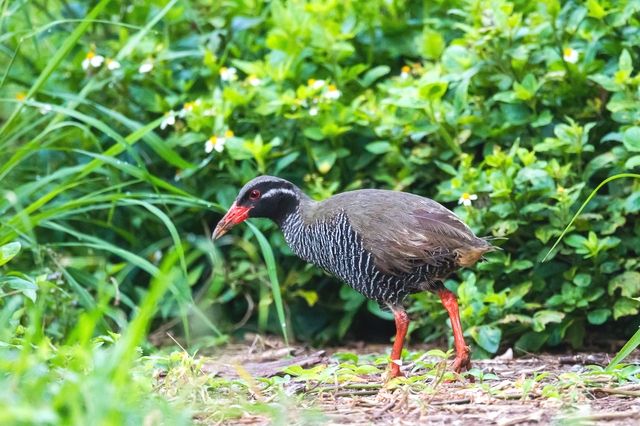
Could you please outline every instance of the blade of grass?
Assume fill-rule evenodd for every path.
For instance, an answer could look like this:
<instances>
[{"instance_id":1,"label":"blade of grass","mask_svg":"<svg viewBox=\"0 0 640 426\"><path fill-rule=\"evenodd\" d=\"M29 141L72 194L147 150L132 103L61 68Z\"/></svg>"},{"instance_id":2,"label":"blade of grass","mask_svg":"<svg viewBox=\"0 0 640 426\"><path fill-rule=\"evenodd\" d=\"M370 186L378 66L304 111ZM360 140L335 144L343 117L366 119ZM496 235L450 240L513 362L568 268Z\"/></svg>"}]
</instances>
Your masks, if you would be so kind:
<instances>
[{"instance_id":1,"label":"blade of grass","mask_svg":"<svg viewBox=\"0 0 640 426\"><path fill-rule=\"evenodd\" d=\"M40 226L66 233L80 240L83 243L61 243L67 245L75 244L76 245L89 247L110 252L128 261L152 275L156 275L159 271L158 268L147 260L129 251L116 246L102 239L78 231L58 223L50 221L43 221Z\"/></svg>"},{"instance_id":2,"label":"blade of grass","mask_svg":"<svg viewBox=\"0 0 640 426\"><path fill-rule=\"evenodd\" d=\"M607 367L606 366L606 371L610 371L612 370L629 355L637 348L640 346L640 329L638 329L634 335L625 344L611 361Z\"/></svg>"},{"instance_id":3,"label":"blade of grass","mask_svg":"<svg viewBox=\"0 0 640 426\"><path fill-rule=\"evenodd\" d=\"M30 99L36 94L75 45L83 34L87 31L92 22L105 8L109 4L111 0L100 0L68 37L64 41L30 88L25 99ZM2 136L11 126L20 113L24 105L23 103L18 103L12 113L2 127L0 127L0 136Z\"/></svg>"},{"instance_id":4,"label":"blade of grass","mask_svg":"<svg viewBox=\"0 0 640 426\"><path fill-rule=\"evenodd\" d=\"M277 275L277 271L273 252L267 240L260 230L251 223L247 222L248 227L253 233L258 241L267 269L272 288L272 294L285 344L289 346L289 335L280 288L279 280Z\"/></svg>"},{"instance_id":5,"label":"blade of grass","mask_svg":"<svg viewBox=\"0 0 640 426\"><path fill-rule=\"evenodd\" d=\"M574 222L591 200L602 187L611 181L623 178L631 178L640 179L640 174L626 173L621 173L610 177L601 182L590 194L575 214L569 223L564 229L554 244L544 257L541 262L545 262L549 256L558 245L566 234Z\"/></svg>"},{"instance_id":6,"label":"blade of grass","mask_svg":"<svg viewBox=\"0 0 640 426\"><path fill-rule=\"evenodd\" d=\"M132 364L138 352L136 349L142 342L145 337L151 321L157 309L162 298L169 288L174 278L176 271L173 267L178 260L177 252L171 250L163 259L159 270L154 274L150 284L149 290L141 302L140 307L121 340L117 343L112 357L110 357L114 382L122 384L127 378Z\"/></svg>"}]
</instances>

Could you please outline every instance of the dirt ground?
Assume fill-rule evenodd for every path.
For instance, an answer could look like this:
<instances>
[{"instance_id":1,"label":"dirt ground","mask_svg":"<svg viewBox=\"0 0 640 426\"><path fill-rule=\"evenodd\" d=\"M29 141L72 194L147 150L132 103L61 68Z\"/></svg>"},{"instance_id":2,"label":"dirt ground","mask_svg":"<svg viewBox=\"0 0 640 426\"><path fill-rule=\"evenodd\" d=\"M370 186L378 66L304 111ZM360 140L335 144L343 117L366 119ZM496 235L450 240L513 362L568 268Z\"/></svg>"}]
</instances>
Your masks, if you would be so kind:
<instances>
[{"instance_id":1,"label":"dirt ground","mask_svg":"<svg viewBox=\"0 0 640 426\"><path fill-rule=\"evenodd\" d=\"M557 355L542 354L516 358L508 351L499 359L474 361L476 377L447 378L440 375L425 375L420 363L430 358L418 348L410 348L415 357L403 367L409 378L386 382L382 372L361 375L354 380L337 380L333 384L299 377L283 384L285 392L294 402L287 424L367 425L372 424L407 425L421 424L438 425L497 425L501 426L539 424L583 425L640 425L640 354L636 352L624 362L630 366L619 374L604 374L601 369L610 361L610 355L601 353ZM384 355L389 349L384 345L338 348L322 351L304 348L286 348L279 344L254 343L249 345L230 345L221 352L203 358L202 374L217 378L276 377L286 376L281 370L296 364L305 368L336 366L345 360L332 355L341 352ZM222 424L282 424L267 415L246 412L243 416L212 422ZM304 409L316 412L315 421L299 415ZM445 372L445 362L436 360L433 365Z\"/></svg>"}]
</instances>

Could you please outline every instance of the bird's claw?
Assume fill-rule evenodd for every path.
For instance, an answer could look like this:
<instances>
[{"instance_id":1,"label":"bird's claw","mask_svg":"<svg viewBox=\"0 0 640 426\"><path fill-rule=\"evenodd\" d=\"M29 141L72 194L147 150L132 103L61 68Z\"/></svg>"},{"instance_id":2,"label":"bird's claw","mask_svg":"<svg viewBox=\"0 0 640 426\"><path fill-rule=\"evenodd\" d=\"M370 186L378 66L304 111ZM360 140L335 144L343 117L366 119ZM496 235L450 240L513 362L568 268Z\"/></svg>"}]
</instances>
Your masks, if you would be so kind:
<instances>
[{"instance_id":1,"label":"bird's claw","mask_svg":"<svg viewBox=\"0 0 640 426\"><path fill-rule=\"evenodd\" d=\"M389 380L394 378L401 377L406 377L406 374L400 370L400 366L397 364L391 361L390 366L390 370L388 376Z\"/></svg>"},{"instance_id":2,"label":"bird's claw","mask_svg":"<svg viewBox=\"0 0 640 426\"><path fill-rule=\"evenodd\" d=\"M452 370L456 372L456 373L460 373L464 371L467 371L471 369L471 363L470 348L466 345L463 350L457 351L456 356L451 366Z\"/></svg>"}]
</instances>

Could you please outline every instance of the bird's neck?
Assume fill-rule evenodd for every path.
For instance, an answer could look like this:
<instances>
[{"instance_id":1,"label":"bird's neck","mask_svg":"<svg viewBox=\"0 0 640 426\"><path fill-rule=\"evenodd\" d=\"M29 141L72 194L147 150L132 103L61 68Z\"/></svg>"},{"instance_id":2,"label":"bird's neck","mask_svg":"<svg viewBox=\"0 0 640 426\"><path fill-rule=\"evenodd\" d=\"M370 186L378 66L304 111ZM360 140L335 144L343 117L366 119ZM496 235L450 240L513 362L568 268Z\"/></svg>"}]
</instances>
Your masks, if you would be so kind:
<instances>
[{"instance_id":1,"label":"bird's neck","mask_svg":"<svg viewBox=\"0 0 640 426\"><path fill-rule=\"evenodd\" d=\"M272 217L273 221L284 231L287 224L302 224L305 220L309 211L311 211L316 203L301 190L297 190L295 195L282 200L279 207L277 214Z\"/></svg>"},{"instance_id":2,"label":"bird's neck","mask_svg":"<svg viewBox=\"0 0 640 426\"><path fill-rule=\"evenodd\" d=\"M289 240L295 234L299 233L305 225L309 223L309 219L314 208L317 203L301 191L295 203L292 203L290 207L282 212L280 216L274 220L281 229L287 240Z\"/></svg>"}]
</instances>

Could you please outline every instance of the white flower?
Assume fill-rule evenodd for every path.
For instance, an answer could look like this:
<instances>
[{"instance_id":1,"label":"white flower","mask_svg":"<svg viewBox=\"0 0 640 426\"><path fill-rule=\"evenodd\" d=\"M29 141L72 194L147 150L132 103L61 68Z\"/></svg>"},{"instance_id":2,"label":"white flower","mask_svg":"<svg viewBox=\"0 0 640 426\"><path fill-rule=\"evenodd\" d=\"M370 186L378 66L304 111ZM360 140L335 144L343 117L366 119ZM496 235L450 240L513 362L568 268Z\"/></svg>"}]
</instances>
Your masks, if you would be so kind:
<instances>
[{"instance_id":1,"label":"white flower","mask_svg":"<svg viewBox=\"0 0 640 426\"><path fill-rule=\"evenodd\" d=\"M188 114L194 111L194 107L201 105L201 101L202 100L198 99L192 102L188 102L184 103L183 107L180 111L178 115L183 118L184 117Z\"/></svg>"},{"instance_id":2,"label":"white flower","mask_svg":"<svg viewBox=\"0 0 640 426\"><path fill-rule=\"evenodd\" d=\"M40 113L44 115L52 111L52 109L51 105L47 104L44 104L39 110Z\"/></svg>"},{"instance_id":3,"label":"white flower","mask_svg":"<svg viewBox=\"0 0 640 426\"><path fill-rule=\"evenodd\" d=\"M220 77L223 81L232 81L236 79L237 79L237 70L233 67L221 67L219 71Z\"/></svg>"},{"instance_id":4,"label":"white flower","mask_svg":"<svg viewBox=\"0 0 640 426\"><path fill-rule=\"evenodd\" d=\"M172 110L165 114L165 116L160 125L160 127L163 131L166 127L170 126L172 126L175 124L176 120L176 116L175 112Z\"/></svg>"},{"instance_id":5,"label":"white flower","mask_svg":"<svg viewBox=\"0 0 640 426\"><path fill-rule=\"evenodd\" d=\"M328 85L327 90L324 94L324 97L328 99L334 100L338 99L341 95L341 92L337 89L335 85L331 84L332 85Z\"/></svg>"},{"instance_id":6,"label":"white flower","mask_svg":"<svg viewBox=\"0 0 640 426\"><path fill-rule=\"evenodd\" d=\"M89 69L89 67L98 68L102 65L105 59L104 56L100 55L96 55L94 51L89 51L86 56L84 60L82 62L82 68L85 70Z\"/></svg>"},{"instance_id":7,"label":"white flower","mask_svg":"<svg viewBox=\"0 0 640 426\"><path fill-rule=\"evenodd\" d=\"M161 250L156 250L151 256L151 260L152 260L154 264L158 264L162 258L163 256L163 254Z\"/></svg>"},{"instance_id":8,"label":"white flower","mask_svg":"<svg viewBox=\"0 0 640 426\"><path fill-rule=\"evenodd\" d=\"M120 68L122 66L121 65L118 61L114 59L109 58L107 59L106 60L106 65L108 70L113 71Z\"/></svg>"},{"instance_id":9,"label":"white flower","mask_svg":"<svg viewBox=\"0 0 640 426\"><path fill-rule=\"evenodd\" d=\"M401 69L400 79L407 79L410 75L411 69L410 67L405 65Z\"/></svg>"},{"instance_id":10,"label":"white flower","mask_svg":"<svg viewBox=\"0 0 640 426\"><path fill-rule=\"evenodd\" d=\"M568 47L563 49L563 58L565 62L574 64L578 61L579 57L579 52L572 48Z\"/></svg>"},{"instance_id":11,"label":"white flower","mask_svg":"<svg viewBox=\"0 0 640 426\"><path fill-rule=\"evenodd\" d=\"M247 79L247 81L250 85L254 87L259 86L262 82L263 81L254 75L250 75Z\"/></svg>"},{"instance_id":12,"label":"white flower","mask_svg":"<svg viewBox=\"0 0 640 426\"><path fill-rule=\"evenodd\" d=\"M208 139L205 144L205 151L207 154L212 152L214 150L220 153L223 151L225 143L226 143L227 139L232 138L234 135L233 131L227 130L223 136L213 136Z\"/></svg>"},{"instance_id":13,"label":"white flower","mask_svg":"<svg viewBox=\"0 0 640 426\"><path fill-rule=\"evenodd\" d=\"M310 116L316 116L318 113L319 112L317 107L313 106L315 107L311 107L308 112Z\"/></svg>"},{"instance_id":14,"label":"white flower","mask_svg":"<svg viewBox=\"0 0 640 426\"><path fill-rule=\"evenodd\" d=\"M139 73L143 74L148 73L153 70L154 66L153 62L152 62L148 60L143 63L140 66L138 70Z\"/></svg>"},{"instance_id":15,"label":"white flower","mask_svg":"<svg viewBox=\"0 0 640 426\"><path fill-rule=\"evenodd\" d=\"M464 192L461 196L458 201L459 206L461 204L467 206L471 206L472 202L473 201L477 200L478 196L475 194L471 194Z\"/></svg>"},{"instance_id":16,"label":"white flower","mask_svg":"<svg viewBox=\"0 0 640 426\"><path fill-rule=\"evenodd\" d=\"M316 90L321 88L325 85L325 81L323 80L321 80L309 79L308 82L307 81L309 87Z\"/></svg>"},{"instance_id":17,"label":"white flower","mask_svg":"<svg viewBox=\"0 0 640 426\"><path fill-rule=\"evenodd\" d=\"M205 144L205 151L207 154L212 152L214 150L220 153L221 152L223 151L226 140L224 137L221 137L213 136L207 140Z\"/></svg>"}]
</instances>

